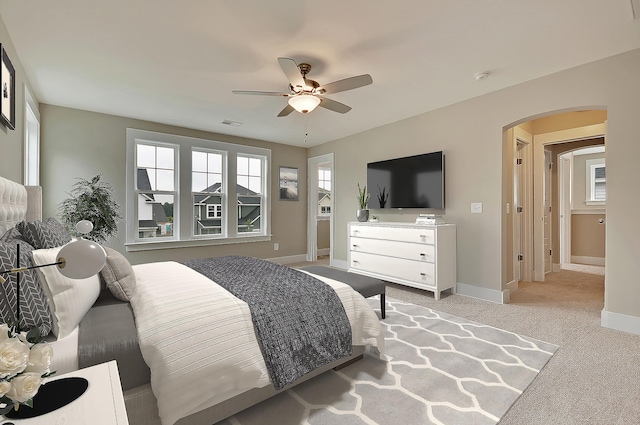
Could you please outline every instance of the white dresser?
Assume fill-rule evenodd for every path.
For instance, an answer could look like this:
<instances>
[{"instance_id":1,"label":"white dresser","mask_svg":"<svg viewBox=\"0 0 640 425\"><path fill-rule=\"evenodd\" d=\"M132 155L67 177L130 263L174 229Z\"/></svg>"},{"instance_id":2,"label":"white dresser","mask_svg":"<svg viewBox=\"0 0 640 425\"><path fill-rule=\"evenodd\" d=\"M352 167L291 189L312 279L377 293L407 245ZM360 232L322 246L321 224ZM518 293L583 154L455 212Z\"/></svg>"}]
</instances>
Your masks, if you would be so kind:
<instances>
[{"instance_id":1,"label":"white dresser","mask_svg":"<svg viewBox=\"0 0 640 425\"><path fill-rule=\"evenodd\" d=\"M433 226L419 225L408 223L387 223L353 222L348 224L349 234L348 271L396 283L434 292L435 299L439 301L441 292L448 289L455 294L456 276L456 228L454 224L448 224Z\"/></svg>"}]
</instances>

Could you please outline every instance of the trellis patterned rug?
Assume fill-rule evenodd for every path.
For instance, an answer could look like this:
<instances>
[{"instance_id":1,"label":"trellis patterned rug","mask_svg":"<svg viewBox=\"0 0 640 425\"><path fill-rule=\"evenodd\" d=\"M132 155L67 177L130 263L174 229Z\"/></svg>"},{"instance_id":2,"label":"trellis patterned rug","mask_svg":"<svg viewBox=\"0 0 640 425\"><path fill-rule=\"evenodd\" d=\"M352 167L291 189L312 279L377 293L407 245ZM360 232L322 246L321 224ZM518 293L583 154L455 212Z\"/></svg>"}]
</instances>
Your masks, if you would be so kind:
<instances>
[{"instance_id":1,"label":"trellis patterned rug","mask_svg":"<svg viewBox=\"0 0 640 425\"><path fill-rule=\"evenodd\" d=\"M338 371L330 371L218 423L222 425L419 425L431 424L480 425L497 423L534 379L558 348L554 345L401 301L387 298L387 317L382 321L386 332L386 354L392 358L387 362L365 354L365 359ZM379 308L379 302L372 298L368 300L374 308Z\"/></svg>"}]
</instances>

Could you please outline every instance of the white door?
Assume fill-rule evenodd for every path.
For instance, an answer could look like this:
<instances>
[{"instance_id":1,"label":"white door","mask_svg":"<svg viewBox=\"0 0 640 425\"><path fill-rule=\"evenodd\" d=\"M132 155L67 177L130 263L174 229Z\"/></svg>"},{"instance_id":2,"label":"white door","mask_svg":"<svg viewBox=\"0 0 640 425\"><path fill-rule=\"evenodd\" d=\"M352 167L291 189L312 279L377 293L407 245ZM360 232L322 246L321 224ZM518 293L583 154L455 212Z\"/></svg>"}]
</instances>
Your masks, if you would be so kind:
<instances>
[{"instance_id":1,"label":"white door","mask_svg":"<svg viewBox=\"0 0 640 425\"><path fill-rule=\"evenodd\" d=\"M552 213L552 203L551 199L552 193L552 152L546 148L544 152L545 156L544 188L544 256L544 274L548 273L552 271Z\"/></svg>"}]
</instances>

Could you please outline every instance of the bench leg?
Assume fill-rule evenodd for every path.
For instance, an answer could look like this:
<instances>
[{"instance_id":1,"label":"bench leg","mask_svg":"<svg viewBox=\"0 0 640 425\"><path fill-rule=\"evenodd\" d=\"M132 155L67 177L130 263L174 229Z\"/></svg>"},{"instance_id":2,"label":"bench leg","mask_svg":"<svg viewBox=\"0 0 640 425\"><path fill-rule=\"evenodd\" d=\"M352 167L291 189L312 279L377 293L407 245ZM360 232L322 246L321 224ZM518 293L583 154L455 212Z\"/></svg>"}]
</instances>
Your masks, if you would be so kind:
<instances>
[{"instance_id":1,"label":"bench leg","mask_svg":"<svg viewBox=\"0 0 640 425\"><path fill-rule=\"evenodd\" d=\"M386 308L385 301L385 294L383 293L384 294L380 294L381 310L381 318L384 319L385 319L385 306Z\"/></svg>"}]
</instances>

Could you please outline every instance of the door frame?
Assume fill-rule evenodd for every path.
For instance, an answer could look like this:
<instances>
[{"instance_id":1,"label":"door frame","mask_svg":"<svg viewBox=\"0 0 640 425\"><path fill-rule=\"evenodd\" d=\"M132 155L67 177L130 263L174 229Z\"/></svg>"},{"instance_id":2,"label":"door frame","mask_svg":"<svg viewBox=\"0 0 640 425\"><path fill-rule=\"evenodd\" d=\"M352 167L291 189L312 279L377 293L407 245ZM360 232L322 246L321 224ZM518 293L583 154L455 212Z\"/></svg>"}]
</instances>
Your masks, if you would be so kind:
<instances>
[{"instance_id":1,"label":"door frame","mask_svg":"<svg viewBox=\"0 0 640 425\"><path fill-rule=\"evenodd\" d=\"M308 182L308 206L307 229L307 261L312 262L317 260L317 231L318 209L318 176L317 169L320 164L330 164L332 184L332 194L330 202L331 210L329 217L330 223L330 264L333 263L334 249L334 214L335 208L334 204L335 200L335 191L334 154L330 153L324 155L308 158L308 166L307 170Z\"/></svg>"},{"instance_id":2,"label":"door frame","mask_svg":"<svg viewBox=\"0 0 640 425\"><path fill-rule=\"evenodd\" d=\"M533 140L533 150L534 156L533 160L534 200L534 225L533 230L534 234L533 238L534 246L534 279L537 281L544 281L544 226L542 226L544 202L544 153L545 145L550 145L601 137L605 138L605 147L606 145L606 120L605 123L573 128L564 130L534 135Z\"/></svg>"}]
</instances>

